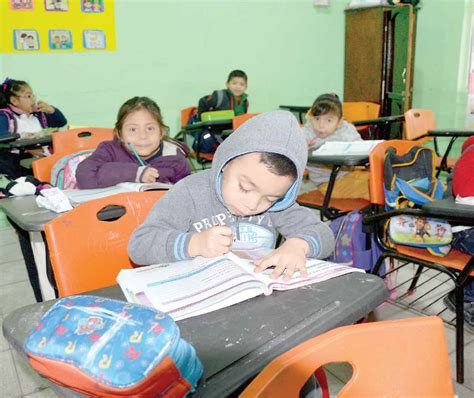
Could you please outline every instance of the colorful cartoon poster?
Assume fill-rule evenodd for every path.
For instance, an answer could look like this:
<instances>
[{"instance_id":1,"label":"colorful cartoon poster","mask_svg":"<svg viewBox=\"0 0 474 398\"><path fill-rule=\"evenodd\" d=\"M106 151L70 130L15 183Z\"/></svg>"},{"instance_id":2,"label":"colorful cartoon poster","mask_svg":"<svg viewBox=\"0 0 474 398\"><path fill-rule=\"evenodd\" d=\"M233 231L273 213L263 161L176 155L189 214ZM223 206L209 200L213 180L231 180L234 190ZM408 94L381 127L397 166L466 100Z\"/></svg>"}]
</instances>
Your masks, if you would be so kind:
<instances>
[{"instance_id":1,"label":"colorful cartoon poster","mask_svg":"<svg viewBox=\"0 0 474 398\"><path fill-rule=\"evenodd\" d=\"M72 49L72 36L70 30L49 30L49 48L53 50L68 50Z\"/></svg>"},{"instance_id":2,"label":"colorful cartoon poster","mask_svg":"<svg viewBox=\"0 0 474 398\"><path fill-rule=\"evenodd\" d=\"M31 52L54 52L58 54L62 52L103 51L112 51L116 49L115 19L115 0L0 0L0 53Z\"/></svg>"},{"instance_id":3,"label":"colorful cartoon poster","mask_svg":"<svg viewBox=\"0 0 474 398\"><path fill-rule=\"evenodd\" d=\"M84 48L91 49L105 49L106 45L105 35L104 31L100 30L84 30L83 35L84 44Z\"/></svg>"},{"instance_id":4,"label":"colorful cartoon poster","mask_svg":"<svg viewBox=\"0 0 474 398\"><path fill-rule=\"evenodd\" d=\"M10 4L10 8L13 10L33 10L34 7L33 0L9 0Z\"/></svg>"},{"instance_id":5,"label":"colorful cartoon poster","mask_svg":"<svg viewBox=\"0 0 474 398\"><path fill-rule=\"evenodd\" d=\"M69 10L69 1L67 0L44 0L44 4L46 12L47 11L57 11L64 12Z\"/></svg>"},{"instance_id":6,"label":"colorful cartoon poster","mask_svg":"<svg viewBox=\"0 0 474 398\"><path fill-rule=\"evenodd\" d=\"M38 34L36 30L27 30L19 29L14 31L14 49L21 51L34 51L39 50L40 46L39 45L39 41Z\"/></svg>"},{"instance_id":7,"label":"colorful cartoon poster","mask_svg":"<svg viewBox=\"0 0 474 398\"><path fill-rule=\"evenodd\" d=\"M100 13L104 12L104 0L81 0L81 8L83 12L88 13Z\"/></svg>"}]
</instances>

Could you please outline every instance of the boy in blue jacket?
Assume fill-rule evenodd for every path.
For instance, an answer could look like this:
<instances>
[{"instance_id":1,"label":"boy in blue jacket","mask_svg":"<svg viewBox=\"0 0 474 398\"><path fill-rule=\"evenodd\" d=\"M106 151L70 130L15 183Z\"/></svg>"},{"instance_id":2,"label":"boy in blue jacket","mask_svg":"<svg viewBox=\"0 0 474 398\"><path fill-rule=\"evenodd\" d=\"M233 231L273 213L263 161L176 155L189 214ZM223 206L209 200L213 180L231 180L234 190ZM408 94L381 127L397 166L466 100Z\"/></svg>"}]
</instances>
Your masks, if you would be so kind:
<instances>
[{"instance_id":1,"label":"boy in blue jacket","mask_svg":"<svg viewBox=\"0 0 474 398\"><path fill-rule=\"evenodd\" d=\"M225 254L234 247L265 251L275 248L278 232L285 238L285 243L255 262L257 272L272 266L276 266L271 276L276 278L283 274L288 281L297 270L303 277L307 274L305 265L307 258L327 258L334 249L334 237L328 226L318 220L314 212L307 208L301 207L295 202L307 160L307 148L304 136L295 117L290 112L275 111L259 115L246 122L225 140L216 151L211 169L194 174L180 181L153 207L144 223L133 232L129 245L129 255L135 263L143 265L190 259L196 256L213 257Z\"/></svg>"}]
</instances>

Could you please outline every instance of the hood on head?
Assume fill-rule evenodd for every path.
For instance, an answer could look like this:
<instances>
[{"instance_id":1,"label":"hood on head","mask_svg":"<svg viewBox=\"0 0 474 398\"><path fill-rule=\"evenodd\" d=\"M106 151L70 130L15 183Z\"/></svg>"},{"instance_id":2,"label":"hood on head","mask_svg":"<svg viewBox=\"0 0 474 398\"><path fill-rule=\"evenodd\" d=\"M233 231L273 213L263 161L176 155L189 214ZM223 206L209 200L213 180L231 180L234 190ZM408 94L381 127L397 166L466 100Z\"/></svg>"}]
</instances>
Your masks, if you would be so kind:
<instances>
[{"instance_id":1,"label":"hood on head","mask_svg":"<svg viewBox=\"0 0 474 398\"><path fill-rule=\"evenodd\" d=\"M212 165L212 174L220 200L222 201L220 182L222 170L225 164L232 159L241 155L254 152L267 152L279 154L286 156L295 164L297 171L297 178L284 197L279 200L271 207L270 211L278 211L289 207L296 199L307 162L307 147L304 135L295 116L287 111L273 111L260 114L251 118L234 131L216 150Z\"/></svg>"}]
</instances>

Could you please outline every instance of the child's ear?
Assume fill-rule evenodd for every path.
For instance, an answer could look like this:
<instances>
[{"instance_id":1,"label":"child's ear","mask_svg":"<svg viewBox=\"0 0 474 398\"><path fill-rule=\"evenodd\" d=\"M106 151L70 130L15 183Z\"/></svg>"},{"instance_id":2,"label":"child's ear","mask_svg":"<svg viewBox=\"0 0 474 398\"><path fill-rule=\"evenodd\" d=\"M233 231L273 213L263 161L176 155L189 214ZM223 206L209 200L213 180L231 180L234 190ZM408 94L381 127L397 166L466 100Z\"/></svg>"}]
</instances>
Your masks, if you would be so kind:
<instances>
[{"instance_id":1,"label":"child's ear","mask_svg":"<svg viewBox=\"0 0 474 398\"><path fill-rule=\"evenodd\" d=\"M11 96L10 99L10 103L14 106L18 106L19 102L19 99L14 95L15 96Z\"/></svg>"}]
</instances>

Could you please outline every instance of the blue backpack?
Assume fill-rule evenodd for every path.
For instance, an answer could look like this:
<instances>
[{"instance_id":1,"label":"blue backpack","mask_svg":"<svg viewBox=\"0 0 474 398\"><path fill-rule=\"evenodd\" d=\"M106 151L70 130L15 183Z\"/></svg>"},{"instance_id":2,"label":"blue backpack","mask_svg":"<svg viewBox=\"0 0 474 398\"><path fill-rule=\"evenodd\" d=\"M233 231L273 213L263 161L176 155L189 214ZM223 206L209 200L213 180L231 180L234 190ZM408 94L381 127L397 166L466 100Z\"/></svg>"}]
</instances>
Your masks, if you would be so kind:
<instances>
[{"instance_id":1,"label":"blue backpack","mask_svg":"<svg viewBox=\"0 0 474 398\"><path fill-rule=\"evenodd\" d=\"M79 295L60 299L45 313L25 341L24 350L33 368L38 372L52 381L89 396L102 397L132 396L146 398L164 397L169 398L182 397L195 390L204 370L193 347L181 338L179 328L170 316L157 310L139 305L95 296Z\"/></svg>"},{"instance_id":2,"label":"blue backpack","mask_svg":"<svg viewBox=\"0 0 474 398\"><path fill-rule=\"evenodd\" d=\"M418 208L429 202L442 199L446 187L435 176L435 169L434 152L430 148L422 147L414 147L404 155L397 155L394 148L388 148L385 155L384 164L384 181L385 209L390 210L408 207L413 208ZM448 253L450 248L449 244L452 240L451 227L447 222L438 219L415 216L402 215L392 217L387 224L387 233L392 243L424 248L434 255L442 256Z\"/></svg>"},{"instance_id":3,"label":"blue backpack","mask_svg":"<svg viewBox=\"0 0 474 398\"><path fill-rule=\"evenodd\" d=\"M375 265L382 253L382 251L376 241L373 233L366 233L363 229L363 215L359 211L355 210L345 215L339 217L331 222L330 227L334 234L336 242L334 251L329 260L334 262L347 264L357 268L363 269L367 272L372 272ZM380 273L382 274L385 272L382 266Z\"/></svg>"}]
</instances>

